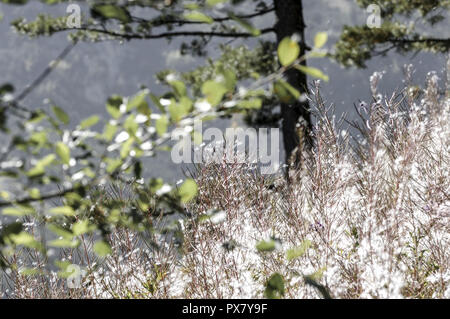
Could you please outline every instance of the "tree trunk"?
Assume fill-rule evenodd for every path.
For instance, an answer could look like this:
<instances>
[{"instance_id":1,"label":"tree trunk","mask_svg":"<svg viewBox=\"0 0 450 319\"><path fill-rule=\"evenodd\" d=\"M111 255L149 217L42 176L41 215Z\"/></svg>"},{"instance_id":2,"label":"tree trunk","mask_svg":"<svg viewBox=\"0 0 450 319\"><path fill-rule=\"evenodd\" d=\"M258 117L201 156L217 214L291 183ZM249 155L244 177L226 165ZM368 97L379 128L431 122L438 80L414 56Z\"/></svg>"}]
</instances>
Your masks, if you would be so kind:
<instances>
[{"instance_id":1,"label":"tree trunk","mask_svg":"<svg viewBox=\"0 0 450 319\"><path fill-rule=\"evenodd\" d=\"M299 147L298 151L302 152L304 147L310 147L311 143L309 135L312 127L311 122L311 117L307 102L296 101L294 104L281 104L282 129L284 146L286 154L286 164L292 158L294 150ZM289 37L295 34L299 36L299 42L301 49L300 55L305 54L305 47L303 9L301 0L274 0L274 3L277 20L275 27L278 44L284 37ZM307 78L305 74L295 69L290 69L286 74L286 81L301 93L307 92Z\"/></svg>"}]
</instances>

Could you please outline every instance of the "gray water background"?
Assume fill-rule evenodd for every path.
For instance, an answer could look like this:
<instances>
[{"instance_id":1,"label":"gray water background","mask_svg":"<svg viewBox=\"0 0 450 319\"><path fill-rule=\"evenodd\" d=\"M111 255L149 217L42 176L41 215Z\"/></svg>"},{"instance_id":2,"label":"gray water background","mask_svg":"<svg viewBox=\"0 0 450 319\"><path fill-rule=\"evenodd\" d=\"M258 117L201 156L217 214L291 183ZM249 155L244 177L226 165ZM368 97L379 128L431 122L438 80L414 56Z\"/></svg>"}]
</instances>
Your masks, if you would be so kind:
<instances>
[{"instance_id":1,"label":"gray water background","mask_svg":"<svg viewBox=\"0 0 450 319\"><path fill-rule=\"evenodd\" d=\"M44 101L48 99L63 108L71 116L71 123L77 123L82 119L94 114L108 117L105 108L105 100L113 94L128 96L137 92L140 85L144 84L157 94L164 92L164 88L156 83L155 73L166 68L186 71L204 63L203 59L179 55L179 48L182 40L176 38L170 43L163 39L147 40L133 40L124 44L114 41L99 43L79 43L65 60L61 62L52 74L24 100L24 104L32 108L49 107ZM445 79L444 67L446 56L427 53L401 55L390 51L386 57L376 57L369 61L366 69L344 68L333 61L326 59L313 59L307 64L321 69L330 76L330 81L322 84L322 93L327 104L333 103L336 107L337 116L345 112L351 120L356 116L352 105L360 100L368 101L370 96L369 85L369 76L376 71L387 71L380 86L380 92L389 94L403 86L403 65L411 63L416 67L415 83L424 84L427 71L436 70L441 79ZM10 22L20 17L24 17L30 20L34 19L38 13L46 13L58 16L65 14L67 4L51 6L44 5L37 1L33 1L24 6L15 6L0 4L0 15L4 16L0 24L0 83L11 82L19 91L36 78L47 66L68 44L67 33L33 39L16 33L10 26ZM331 50L338 38L344 24L360 25L365 23L368 15L365 11L357 6L355 0L304 0L304 14L306 26L307 41L310 45L316 32L327 31L330 36L326 47ZM159 153L156 158L150 160L146 165L150 174L163 177L173 182L183 177L181 166L173 164L168 153ZM450 37L450 18L433 28L426 31L436 37ZM276 20L272 13L258 19L256 26L271 25ZM218 39L209 44L209 56L219 56ZM255 40L235 40L232 45L246 44L250 47L255 44ZM221 120L212 124L222 129L231 125L230 121ZM239 118L235 120L240 125L244 125ZM265 36L273 39L274 35ZM281 160L285 156L280 154Z\"/></svg>"}]
</instances>

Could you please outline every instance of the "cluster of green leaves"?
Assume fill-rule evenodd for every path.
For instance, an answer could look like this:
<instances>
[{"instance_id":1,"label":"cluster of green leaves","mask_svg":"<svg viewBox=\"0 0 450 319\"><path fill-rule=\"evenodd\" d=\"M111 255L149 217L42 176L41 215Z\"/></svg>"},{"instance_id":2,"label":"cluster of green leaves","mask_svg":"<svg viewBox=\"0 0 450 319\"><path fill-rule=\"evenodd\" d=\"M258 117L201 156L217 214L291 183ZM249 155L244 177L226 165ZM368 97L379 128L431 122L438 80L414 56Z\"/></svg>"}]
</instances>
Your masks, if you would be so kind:
<instances>
[{"instance_id":1,"label":"cluster of green leaves","mask_svg":"<svg viewBox=\"0 0 450 319\"><path fill-rule=\"evenodd\" d=\"M75 248L80 244L78 237L86 233L100 232L102 236L94 246L94 250L102 257L108 251L107 236L111 227L129 227L139 230L147 228L143 213L148 211L152 202L165 202L173 209L183 211L183 205L195 197L197 190L195 181L188 179L175 191L157 195L164 185L162 179L149 179L136 185L135 191L138 197L134 204L125 207L119 202L112 201L98 205L89 195L98 184L118 180L139 180L144 176L142 158L152 155L171 139L170 130L183 127L193 122L181 120L198 118L211 119L218 116L218 107L225 99L226 94L233 96L237 80L232 72L224 72L221 78L204 82L201 87L201 93L196 99L189 95L188 89L182 81L174 79L166 81L171 90L162 96L157 96L145 89L128 98L113 96L108 99L106 109L112 118L103 123L103 129L97 130L101 123L100 116L93 115L78 123L73 131L69 129L70 117L62 108L52 104L50 112L42 110L31 112L27 121L13 121L17 127L11 127L3 137L10 143L7 151L1 155L2 167L1 176L10 178L21 187L21 195L17 197L5 190L0 191L2 215L21 219L32 218L40 224L44 223L57 239L42 242L19 226L7 227L1 236L2 252L6 256L15 251L10 247L21 246L46 254L46 247ZM207 112L193 108L196 102L209 103L212 109ZM249 93L248 97L241 97L237 104L251 105L255 94ZM46 201L61 198L61 202L57 207L46 206ZM14 108L10 101L2 101L2 109ZM9 85L3 85L2 94L13 91Z\"/></svg>"},{"instance_id":2,"label":"cluster of green leaves","mask_svg":"<svg viewBox=\"0 0 450 319\"><path fill-rule=\"evenodd\" d=\"M285 38L277 49L270 42L263 42L253 51L243 48L222 47L224 54L220 59L189 73L164 72L159 74L159 79L167 85L169 91L159 96L144 88L132 97L112 96L107 100L106 109L111 118L105 119L93 115L83 120L72 129L69 115L59 106L51 105L50 110L22 111L27 120L14 121L10 119L17 107L14 101L2 98L13 91L10 85L0 86L0 125L9 144L6 152L0 154L0 163L4 168L0 174L19 186L19 197L5 190L0 190L0 206L2 217L15 218L15 222L6 224L0 235L0 258L3 267L15 267L11 258L20 249L33 250L47 258L49 247L61 249L77 249L81 243L82 236L89 235L97 239L92 248L99 257L105 257L112 251L107 237L115 227L129 228L139 232L155 231L148 217L175 212L183 213L186 204L195 198L197 191L196 182L188 178L179 188L171 188L160 178L152 178L145 169L143 159L163 150L170 150L169 142L174 130L189 132L194 141L199 139L188 128L197 118L204 121L235 113L258 109L275 98L283 101L299 99L301 94L283 79L284 72L293 67L310 75L328 80L320 70L300 65L305 58L300 56L299 44L293 39ZM150 21L134 18L127 6L121 6L114 2L94 1L91 6L91 19L85 21L84 30L79 30L74 37L90 34L91 39L97 39L107 29L97 27L96 21L102 23L111 22L119 28L105 34L127 39L127 35L149 35L154 26L166 26L171 29L172 20L184 23L216 24L217 20L207 15L208 9L224 1L209 1L184 5L181 15L163 14ZM17 20L13 25L20 31L33 36L52 34L66 29L64 17L54 18L41 15L34 21ZM131 203L116 199L100 200L95 195L99 184L114 183L118 180L132 185L135 197ZM226 21L234 21L233 25L220 27L221 32L237 32L236 26L247 31L253 37L261 33L248 22L229 11ZM28 230L23 224L30 219L47 228L53 235L46 239ZM326 43L326 33L316 35L314 51L308 57L324 56L320 49ZM144 6L161 9L161 1L134 1L128 6ZM62 275L67 274L68 263L56 261ZM242 91L237 86L247 79L252 79L250 86ZM42 270L29 268L26 272L32 275ZM50 5L66 1L43 1ZM15 1L7 3L24 4L28 1ZM281 68L277 68L276 52ZM230 1L234 5L240 1Z\"/></svg>"},{"instance_id":3,"label":"cluster of green leaves","mask_svg":"<svg viewBox=\"0 0 450 319\"><path fill-rule=\"evenodd\" d=\"M206 88L203 84L218 78L223 78L234 83L239 79L241 83L252 83L253 92L248 92L245 96L253 96L253 100L240 102L236 108L231 107L224 110L223 117L240 110L245 114L249 124L254 125L264 124L276 127L280 116L276 112L276 106L280 103L293 103L301 98L301 93L283 78L284 72L290 68L294 68L313 77L326 81L330 80L321 70L300 64L307 58L324 57L326 53L322 49L327 40L327 33L320 32L316 35L313 50L305 56L300 57L300 46L294 39L287 37L281 42L278 48L270 42L260 42L258 46L252 50L244 46L235 47L221 46L222 54L217 60L208 59L207 66L201 66L192 71L179 74L174 70L165 70L158 73L157 77L160 82L167 84L167 77L175 74L186 83L192 83L193 93L197 95L203 94ZM211 92L220 92L225 90L217 87L211 87ZM282 68L277 67L280 63ZM256 118L252 117L256 113Z\"/></svg>"},{"instance_id":4,"label":"cluster of green leaves","mask_svg":"<svg viewBox=\"0 0 450 319\"><path fill-rule=\"evenodd\" d=\"M0 206L3 218L12 217L17 220L4 226L0 238L2 267L15 267L10 258L21 248L35 251L47 258L49 248L76 249L81 245L81 236L92 235L97 239L92 249L100 257L105 257L112 251L107 240L111 230L117 227L125 227L140 232L154 231L148 216L177 212L183 213L187 203L194 199L197 193L197 185L192 179L188 179L176 189L171 188L160 178L151 178L144 169L143 158L155 155L156 151L170 149L168 143L174 130L193 131L184 129L196 119L209 120L225 114L261 107L261 97L267 93L258 86L249 87L243 95L237 88L238 81L234 68L225 68L219 63L210 63L214 77L196 80L202 84L188 86L174 74L166 75L164 80L170 90L161 95L156 95L144 88L132 97L112 96L107 100L106 109L111 118L103 121L99 116L93 115L83 120L70 130L70 116L59 106L51 105L49 111L39 110L27 113L27 119L17 121L4 119L3 124L8 126L4 137L9 143L8 150L0 155L2 168L0 176L9 178L20 187L20 195L16 196L6 190L0 190ZM99 200L95 195L98 184L113 183L119 180L131 184L136 198L126 204L120 200ZM282 65L280 69L262 80L261 85L270 84L289 68L296 67L302 59L296 46L288 39L277 48ZM30 219L47 228L54 236L44 239L24 228L23 223ZM15 107L14 101L2 99L1 103L5 118ZM326 42L326 35L321 33L316 36L316 49L320 48ZM14 91L11 85L2 85L1 97ZM299 93L284 82L289 94L299 97ZM27 273L34 274L39 270L30 268ZM233 107L223 107L228 102L232 102ZM205 103L209 108L196 107ZM61 264L62 274L67 265ZM194 140L199 137L191 135ZM303 69L308 72L314 69Z\"/></svg>"},{"instance_id":5,"label":"cluster of green leaves","mask_svg":"<svg viewBox=\"0 0 450 319\"><path fill-rule=\"evenodd\" d=\"M170 31L187 24L204 24L213 27L210 31L219 32L232 32L247 31L249 36L259 36L262 32L254 27L250 21L235 14L230 10L226 11L227 17L215 18L211 11L218 5L227 3L236 4L243 1L213 0L196 2L168 1L136 1L120 3L113 1L98 0L89 2L89 16L85 15L82 26L76 30L66 26L66 17L54 17L47 15L41 15L34 21L29 22L24 19L18 19L13 24L16 29L31 36L48 35L67 30L78 31L71 35L74 39L88 40L145 38L154 38L153 30L163 27ZM157 12L153 17L139 17L132 14L135 8L148 8ZM68 2L67 0L41 1L46 4L51 5ZM5 3L23 5L29 1L17 1L1 0ZM267 9L264 1L259 1L258 6L262 10ZM98 22L104 25L108 24L108 28L98 28ZM173 34L164 34L164 37L170 38ZM230 21L234 23L223 23Z\"/></svg>"}]
</instances>

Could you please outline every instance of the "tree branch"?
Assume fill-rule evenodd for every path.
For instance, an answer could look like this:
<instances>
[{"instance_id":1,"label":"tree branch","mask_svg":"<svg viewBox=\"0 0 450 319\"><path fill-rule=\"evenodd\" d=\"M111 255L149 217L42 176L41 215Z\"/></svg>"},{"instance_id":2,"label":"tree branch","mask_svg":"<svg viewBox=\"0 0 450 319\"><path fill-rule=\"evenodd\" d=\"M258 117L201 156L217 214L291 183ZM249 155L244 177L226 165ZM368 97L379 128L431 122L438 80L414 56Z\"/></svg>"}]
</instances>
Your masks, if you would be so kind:
<instances>
[{"instance_id":1,"label":"tree branch","mask_svg":"<svg viewBox=\"0 0 450 319\"><path fill-rule=\"evenodd\" d=\"M20 111L29 114L33 112L29 109L22 106L19 102L21 101L29 94L41 83L45 80L45 79L55 68L70 52L75 46L77 42L73 42L66 46L64 50L58 55L54 61L50 62L46 68L43 71L35 80L25 87L26 88L14 98L3 105L14 111L12 114L25 119L29 118L20 113Z\"/></svg>"},{"instance_id":2,"label":"tree branch","mask_svg":"<svg viewBox=\"0 0 450 319\"><path fill-rule=\"evenodd\" d=\"M412 39L405 39L391 38L393 39L388 39L388 42L397 43L434 43L432 42L439 43L443 43L449 47L450 47L450 38L432 38Z\"/></svg>"},{"instance_id":3,"label":"tree branch","mask_svg":"<svg viewBox=\"0 0 450 319\"><path fill-rule=\"evenodd\" d=\"M78 31L95 32L105 34L110 36L122 38L127 40L138 39L155 39L175 37L185 36L183 37L200 36L219 37L228 38L245 38L254 37L254 35L250 33L242 32L229 32L203 31L189 31L167 32L162 33L158 34L150 34L128 33L120 33L113 31L105 29L101 29L85 27L79 28L66 28L55 31L55 32L72 31ZM260 30L262 34L275 32L274 28L267 28Z\"/></svg>"},{"instance_id":4,"label":"tree branch","mask_svg":"<svg viewBox=\"0 0 450 319\"><path fill-rule=\"evenodd\" d=\"M76 45L76 41L68 45L57 57L54 61L50 62L49 64L44 71L15 98L14 101L19 102L22 100L33 90L53 71L60 61L64 59Z\"/></svg>"}]
</instances>

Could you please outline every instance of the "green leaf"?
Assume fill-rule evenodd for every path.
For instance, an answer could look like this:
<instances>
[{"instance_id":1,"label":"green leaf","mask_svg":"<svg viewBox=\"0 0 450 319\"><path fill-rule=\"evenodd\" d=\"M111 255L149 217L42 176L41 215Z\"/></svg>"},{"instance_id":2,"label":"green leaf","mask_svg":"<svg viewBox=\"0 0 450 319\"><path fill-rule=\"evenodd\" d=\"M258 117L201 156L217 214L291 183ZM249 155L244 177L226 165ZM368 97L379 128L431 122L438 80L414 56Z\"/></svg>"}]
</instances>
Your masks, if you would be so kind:
<instances>
[{"instance_id":1,"label":"green leaf","mask_svg":"<svg viewBox=\"0 0 450 319\"><path fill-rule=\"evenodd\" d=\"M225 80L223 84L229 92L233 92L235 89L235 88L237 81L236 74L231 70L227 69L223 69L222 71L221 69L221 74L223 75Z\"/></svg>"},{"instance_id":2,"label":"green leaf","mask_svg":"<svg viewBox=\"0 0 450 319\"><path fill-rule=\"evenodd\" d=\"M293 63L298 57L300 53L300 48L297 42L292 40L290 37L285 37L280 43L278 47L278 54L279 60L282 66L287 66Z\"/></svg>"},{"instance_id":3,"label":"green leaf","mask_svg":"<svg viewBox=\"0 0 450 319\"><path fill-rule=\"evenodd\" d=\"M258 36L261 35L261 31L253 26L252 24L245 20L239 18L235 15L232 13L230 13L229 16L240 25L250 33L254 36Z\"/></svg>"},{"instance_id":4,"label":"green leaf","mask_svg":"<svg viewBox=\"0 0 450 319\"><path fill-rule=\"evenodd\" d=\"M2 198L6 200L8 200L10 198L10 194L6 191L0 191L0 198Z\"/></svg>"},{"instance_id":5,"label":"green leaf","mask_svg":"<svg viewBox=\"0 0 450 319\"><path fill-rule=\"evenodd\" d=\"M187 4L183 4L184 8L188 9L189 10L195 10L200 8L199 4L195 3L185 3Z\"/></svg>"},{"instance_id":6,"label":"green leaf","mask_svg":"<svg viewBox=\"0 0 450 319\"><path fill-rule=\"evenodd\" d=\"M104 161L108 164L106 170L109 174L110 174L116 171L123 163L123 162L121 158L111 159L113 158L108 158Z\"/></svg>"},{"instance_id":7,"label":"green leaf","mask_svg":"<svg viewBox=\"0 0 450 319\"><path fill-rule=\"evenodd\" d=\"M298 100L300 96L300 92L293 87L288 83L286 81L280 80L273 84L273 88L274 92L282 103L291 104Z\"/></svg>"},{"instance_id":8,"label":"green leaf","mask_svg":"<svg viewBox=\"0 0 450 319\"><path fill-rule=\"evenodd\" d=\"M32 124L36 124L42 121L47 118L47 115L43 112L38 110L38 111L33 112L31 117L29 121L26 123Z\"/></svg>"},{"instance_id":9,"label":"green leaf","mask_svg":"<svg viewBox=\"0 0 450 319\"><path fill-rule=\"evenodd\" d=\"M102 136L105 140L110 141L113 139L118 129L119 128L115 125L108 123L107 123L104 128Z\"/></svg>"},{"instance_id":10,"label":"green leaf","mask_svg":"<svg viewBox=\"0 0 450 319\"><path fill-rule=\"evenodd\" d=\"M66 238L62 238L64 239L58 239L48 242L48 245L52 247L65 248L77 248L80 243L80 241L78 240L70 240Z\"/></svg>"},{"instance_id":11,"label":"green leaf","mask_svg":"<svg viewBox=\"0 0 450 319\"><path fill-rule=\"evenodd\" d=\"M295 68L305 73L314 77L319 78L327 82L329 81L329 77L326 75L320 70L316 68L312 67L308 67L301 65L295 65Z\"/></svg>"},{"instance_id":12,"label":"green leaf","mask_svg":"<svg viewBox=\"0 0 450 319\"><path fill-rule=\"evenodd\" d=\"M60 206L58 207L54 207L49 210L50 213L54 215L60 215L71 216L75 216L76 214L72 207L68 206Z\"/></svg>"},{"instance_id":13,"label":"green leaf","mask_svg":"<svg viewBox=\"0 0 450 319\"><path fill-rule=\"evenodd\" d=\"M183 203L186 203L190 201L197 195L198 189L197 183L192 179L187 179L180 187L178 191L178 193Z\"/></svg>"},{"instance_id":14,"label":"green leaf","mask_svg":"<svg viewBox=\"0 0 450 319\"><path fill-rule=\"evenodd\" d=\"M308 240L304 240L301 245L297 247L290 249L286 252L286 258L290 261L299 257L303 256L310 247L312 243Z\"/></svg>"},{"instance_id":15,"label":"green leaf","mask_svg":"<svg viewBox=\"0 0 450 319\"><path fill-rule=\"evenodd\" d=\"M37 188L34 188L30 189L28 193L29 193L30 197L34 199L39 199L41 195L40 190Z\"/></svg>"},{"instance_id":16,"label":"green leaf","mask_svg":"<svg viewBox=\"0 0 450 319\"><path fill-rule=\"evenodd\" d=\"M102 5L97 5L93 6L92 11L94 14L99 15L104 18L120 20L123 23L127 23L131 22L131 17L127 9L124 7L119 6L110 4L104 4Z\"/></svg>"},{"instance_id":17,"label":"green leaf","mask_svg":"<svg viewBox=\"0 0 450 319\"><path fill-rule=\"evenodd\" d=\"M195 145L201 145L203 142L203 137L202 133L195 130L193 131L192 132L192 141L193 141Z\"/></svg>"},{"instance_id":18,"label":"green leaf","mask_svg":"<svg viewBox=\"0 0 450 319\"><path fill-rule=\"evenodd\" d=\"M177 80L173 80L168 82L174 90L177 97L180 98L187 95L187 90L185 84L181 81Z\"/></svg>"},{"instance_id":19,"label":"green leaf","mask_svg":"<svg viewBox=\"0 0 450 319\"><path fill-rule=\"evenodd\" d=\"M66 260L63 261L59 260L55 260L54 262L55 266L56 266L60 269L64 271L66 270L68 266L72 265L72 263L70 261Z\"/></svg>"},{"instance_id":20,"label":"green leaf","mask_svg":"<svg viewBox=\"0 0 450 319\"><path fill-rule=\"evenodd\" d=\"M206 4L211 7L221 3L227 2L229 0L206 0Z\"/></svg>"},{"instance_id":21,"label":"green leaf","mask_svg":"<svg viewBox=\"0 0 450 319\"><path fill-rule=\"evenodd\" d=\"M262 100L258 98L254 98L254 99L245 100L238 102L238 106L245 109L260 109L262 106Z\"/></svg>"},{"instance_id":22,"label":"green leaf","mask_svg":"<svg viewBox=\"0 0 450 319\"><path fill-rule=\"evenodd\" d=\"M327 33L325 32L319 32L315 35L314 42L314 47L317 49L319 49L323 47L327 41L328 37Z\"/></svg>"},{"instance_id":23,"label":"green leaf","mask_svg":"<svg viewBox=\"0 0 450 319\"><path fill-rule=\"evenodd\" d=\"M89 225L89 221L88 219L84 219L77 222L72 226L72 231L75 236L79 236L89 232L95 229L95 226L93 225Z\"/></svg>"},{"instance_id":24,"label":"green leaf","mask_svg":"<svg viewBox=\"0 0 450 319\"><path fill-rule=\"evenodd\" d=\"M111 116L115 119L117 119L121 116L120 107L122 105L123 101L122 97L117 95L112 95L114 96L109 97L106 104L106 109Z\"/></svg>"},{"instance_id":25,"label":"green leaf","mask_svg":"<svg viewBox=\"0 0 450 319\"><path fill-rule=\"evenodd\" d=\"M192 102L189 98L185 97L182 97L179 103L175 103L175 101L171 101L173 102L168 106L168 110L170 114L171 118L173 122L177 123L192 110Z\"/></svg>"},{"instance_id":26,"label":"green leaf","mask_svg":"<svg viewBox=\"0 0 450 319\"><path fill-rule=\"evenodd\" d=\"M56 156L55 154L49 154L37 162L35 166L30 170L27 172L27 176L30 177L35 177L41 175L43 175L45 172L45 167L49 165L55 160Z\"/></svg>"},{"instance_id":27,"label":"green leaf","mask_svg":"<svg viewBox=\"0 0 450 319\"><path fill-rule=\"evenodd\" d=\"M266 285L266 288L264 294L266 298L271 299L278 299L285 295L285 285L283 277L278 273L274 273L267 281L265 287Z\"/></svg>"},{"instance_id":28,"label":"green leaf","mask_svg":"<svg viewBox=\"0 0 450 319\"><path fill-rule=\"evenodd\" d=\"M328 289L328 288L318 282L318 276L321 276L321 273L325 270L323 269L322 269L318 271L319 275L316 274L304 276L305 283L317 289L324 299L332 299L332 298Z\"/></svg>"},{"instance_id":29,"label":"green leaf","mask_svg":"<svg viewBox=\"0 0 450 319\"><path fill-rule=\"evenodd\" d=\"M32 206L28 205L17 205L19 206L5 208L3 209L2 214L8 216L15 216L20 217L22 216L33 215L35 214L35 210Z\"/></svg>"},{"instance_id":30,"label":"green leaf","mask_svg":"<svg viewBox=\"0 0 450 319\"><path fill-rule=\"evenodd\" d=\"M43 271L35 268L29 268L25 267L20 269L20 274L25 276L29 276L42 275L43 273Z\"/></svg>"},{"instance_id":31,"label":"green leaf","mask_svg":"<svg viewBox=\"0 0 450 319\"><path fill-rule=\"evenodd\" d=\"M34 236L24 231L18 234L12 234L8 237L17 245L21 245L29 248L40 249L42 248L42 244L35 240Z\"/></svg>"},{"instance_id":32,"label":"green leaf","mask_svg":"<svg viewBox=\"0 0 450 319\"><path fill-rule=\"evenodd\" d=\"M48 133L45 131L40 131L38 132L34 132L30 137L30 141L36 143L38 146L38 148L44 146L48 141Z\"/></svg>"},{"instance_id":33,"label":"green leaf","mask_svg":"<svg viewBox=\"0 0 450 319\"><path fill-rule=\"evenodd\" d=\"M58 142L55 147L55 150L56 154L60 157L61 161L65 164L69 164L70 158L70 150L68 146L62 142Z\"/></svg>"},{"instance_id":34,"label":"green leaf","mask_svg":"<svg viewBox=\"0 0 450 319\"><path fill-rule=\"evenodd\" d=\"M126 158L129 154L135 140L135 138L131 137L128 140L123 143L121 150L120 155L122 159Z\"/></svg>"},{"instance_id":35,"label":"green leaf","mask_svg":"<svg viewBox=\"0 0 450 319\"><path fill-rule=\"evenodd\" d=\"M327 56L327 52L321 51L314 51L310 52L307 56L309 58L322 58Z\"/></svg>"},{"instance_id":36,"label":"green leaf","mask_svg":"<svg viewBox=\"0 0 450 319\"><path fill-rule=\"evenodd\" d=\"M211 24L215 21L210 17L198 11L191 11L193 12L186 13L184 16L186 19L192 21L197 22L201 22Z\"/></svg>"},{"instance_id":37,"label":"green leaf","mask_svg":"<svg viewBox=\"0 0 450 319\"><path fill-rule=\"evenodd\" d=\"M93 248L95 253L100 257L104 257L110 254L111 254L112 250L110 245L106 242L102 240L100 240L95 243Z\"/></svg>"},{"instance_id":38,"label":"green leaf","mask_svg":"<svg viewBox=\"0 0 450 319\"><path fill-rule=\"evenodd\" d=\"M66 125L69 124L70 120L69 117L65 111L59 107L54 105L54 106L51 107L53 112L58 119L60 121L64 124Z\"/></svg>"},{"instance_id":39,"label":"green leaf","mask_svg":"<svg viewBox=\"0 0 450 319\"><path fill-rule=\"evenodd\" d=\"M48 223L47 228L55 234L65 239L72 240L74 236L75 235L71 232L65 229L54 224L49 224Z\"/></svg>"},{"instance_id":40,"label":"green leaf","mask_svg":"<svg viewBox=\"0 0 450 319\"><path fill-rule=\"evenodd\" d=\"M12 234L16 234L20 233L23 229L23 226L21 222L11 222L13 223L6 224L3 228L0 233L0 240L9 236Z\"/></svg>"},{"instance_id":41,"label":"green leaf","mask_svg":"<svg viewBox=\"0 0 450 319\"><path fill-rule=\"evenodd\" d=\"M136 123L136 118L135 114L130 114L126 120L125 119L124 126L123 124L125 130L132 136L134 136L136 133L139 127L137 121Z\"/></svg>"},{"instance_id":42,"label":"green leaf","mask_svg":"<svg viewBox=\"0 0 450 319\"><path fill-rule=\"evenodd\" d=\"M264 241L265 240L261 241L256 245L256 249L260 252L270 252L275 250L276 248L276 243L274 240Z\"/></svg>"},{"instance_id":43,"label":"green leaf","mask_svg":"<svg viewBox=\"0 0 450 319\"><path fill-rule=\"evenodd\" d=\"M211 105L212 106L216 106L222 99L225 93L228 91L226 87L221 83L214 81L210 80L205 82L202 86L202 92L205 96L207 100Z\"/></svg>"},{"instance_id":44,"label":"green leaf","mask_svg":"<svg viewBox=\"0 0 450 319\"><path fill-rule=\"evenodd\" d=\"M166 115L161 115L161 117L157 119L155 123L155 127L156 131L159 136L162 136L167 132L169 121Z\"/></svg>"},{"instance_id":45,"label":"green leaf","mask_svg":"<svg viewBox=\"0 0 450 319\"><path fill-rule=\"evenodd\" d=\"M162 178L152 178L149 182L149 187L152 194L155 194L164 184L164 182Z\"/></svg>"},{"instance_id":46,"label":"green leaf","mask_svg":"<svg viewBox=\"0 0 450 319\"><path fill-rule=\"evenodd\" d=\"M88 118L87 118L80 123L80 125L81 129L85 129L90 127L98 123L99 121L99 116L95 115Z\"/></svg>"},{"instance_id":47,"label":"green leaf","mask_svg":"<svg viewBox=\"0 0 450 319\"><path fill-rule=\"evenodd\" d=\"M163 113L165 113L166 112L164 106L160 103L160 99L156 96L154 94L150 93L150 98L157 108Z\"/></svg>"},{"instance_id":48,"label":"green leaf","mask_svg":"<svg viewBox=\"0 0 450 319\"><path fill-rule=\"evenodd\" d=\"M171 118L174 123L178 123L182 118L185 114L183 108L181 107L176 103L172 103L168 106L168 110L170 114Z\"/></svg>"},{"instance_id":49,"label":"green leaf","mask_svg":"<svg viewBox=\"0 0 450 319\"><path fill-rule=\"evenodd\" d=\"M129 111L136 108L141 109L147 107L148 107L148 102L147 104L146 98L148 94L148 90L143 90L130 99L127 104L126 110Z\"/></svg>"}]
</instances>

